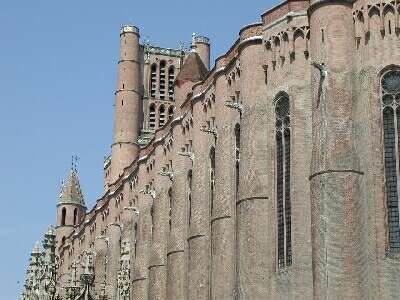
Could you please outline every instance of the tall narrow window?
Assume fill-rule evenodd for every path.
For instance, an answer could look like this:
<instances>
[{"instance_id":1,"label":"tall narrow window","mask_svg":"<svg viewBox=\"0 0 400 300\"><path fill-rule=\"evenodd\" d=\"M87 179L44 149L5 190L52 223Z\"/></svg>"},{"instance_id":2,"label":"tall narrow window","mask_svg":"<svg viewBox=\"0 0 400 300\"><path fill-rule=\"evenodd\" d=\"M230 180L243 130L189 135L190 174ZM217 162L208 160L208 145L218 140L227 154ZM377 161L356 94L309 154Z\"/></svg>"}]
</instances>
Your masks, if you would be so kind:
<instances>
[{"instance_id":1,"label":"tall narrow window","mask_svg":"<svg viewBox=\"0 0 400 300\"><path fill-rule=\"evenodd\" d=\"M192 219L192 170L189 170L188 175L188 179L187 177L189 190L188 195L188 222L190 226Z\"/></svg>"},{"instance_id":2,"label":"tall narrow window","mask_svg":"<svg viewBox=\"0 0 400 300\"><path fill-rule=\"evenodd\" d=\"M211 214L213 211L214 207L215 181L215 148L213 147L211 147L210 152L210 204Z\"/></svg>"},{"instance_id":3,"label":"tall narrow window","mask_svg":"<svg viewBox=\"0 0 400 300\"><path fill-rule=\"evenodd\" d=\"M150 240L153 241L154 229L154 204L152 204L150 210L150 227L151 225L150 233L151 235Z\"/></svg>"},{"instance_id":4,"label":"tall narrow window","mask_svg":"<svg viewBox=\"0 0 400 300\"><path fill-rule=\"evenodd\" d=\"M168 206L169 213L168 215L169 225L169 230L171 233L172 225L172 189L171 187L168 191L169 208Z\"/></svg>"},{"instance_id":5,"label":"tall narrow window","mask_svg":"<svg viewBox=\"0 0 400 300\"><path fill-rule=\"evenodd\" d=\"M151 104L149 110L149 128L151 129L155 129L156 121L156 114L155 105L153 104Z\"/></svg>"},{"instance_id":6,"label":"tall narrow window","mask_svg":"<svg viewBox=\"0 0 400 300\"><path fill-rule=\"evenodd\" d=\"M159 95L161 100L164 100L165 98L165 87L166 73L165 75L166 69L166 63L165 61L161 61L160 63L160 67L159 84Z\"/></svg>"},{"instance_id":7,"label":"tall narrow window","mask_svg":"<svg viewBox=\"0 0 400 300\"><path fill-rule=\"evenodd\" d=\"M137 223L135 223L134 228L134 255L136 259L137 253L137 246L138 240L137 242L138 231L138 227Z\"/></svg>"},{"instance_id":8,"label":"tall narrow window","mask_svg":"<svg viewBox=\"0 0 400 300\"><path fill-rule=\"evenodd\" d=\"M77 221L77 214L78 212L76 207L74 210L74 217L73 224L76 225Z\"/></svg>"},{"instance_id":9,"label":"tall narrow window","mask_svg":"<svg viewBox=\"0 0 400 300\"><path fill-rule=\"evenodd\" d=\"M290 177L290 110L289 99L285 94L277 99L275 108L276 116L276 169L277 213L277 239L278 261L278 268L284 268L292 264L291 239L291 212Z\"/></svg>"},{"instance_id":10,"label":"tall narrow window","mask_svg":"<svg viewBox=\"0 0 400 300\"><path fill-rule=\"evenodd\" d=\"M169 100L173 101L174 99L174 84L175 76L174 71L174 66L170 66L168 73L168 88Z\"/></svg>"},{"instance_id":11,"label":"tall narrow window","mask_svg":"<svg viewBox=\"0 0 400 300\"><path fill-rule=\"evenodd\" d=\"M151 98L155 98L156 97L157 79L157 65L155 64L154 63L151 67L150 90L150 94Z\"/></svg>"},{"instance_id":12,"label":"tall narrow window","mask_svg":"<svg viewBox=\"0 0 400 300\"><path fill-rule=\"evenodd\" d=\"M236 199L238 195L239 183L239 173L240 153L240 126L241 125L237 124L235 126L235 187Z\"/></svg>"},{"instance_id":13,"label":"tall narrow window","mask_svg":"<svg viewBox=\"0 0 400 300\"><path fill-rule=\"evenodd\" d=\"M383 112L383 122L384 154L385 175L386 183L387 213L388 231L389 235L388 240L388 247L390 252L400 252L400 233L399 220L398 185L397 183L399 175L399 162L397 162L399 155L400 140L398 134L399 134L400 118L400 70L392 70L385 73L382 78L381 85Z\"/></svg>"},{"instance_id":14,"label":"tall narrow window","mask_svg":"<svg viewBox=\"0 0 400 300\"><path fill-rule=\"evenodd\" d=\"M160 127L164 126L165 122L165 109L164 105L161 105L159 109L159 127Z\"/></svg>"},{"instance_id":15,"label":"tall narrow window","mask_svg":"<svg viewBox=\"0 0 400 300\"><path fill-rule=\"evenodd\" d=\"M66 208L64 208L66 207L62 208L61 219L61 226L65 226L66 214Z\"/></svg>"}]
</instances>

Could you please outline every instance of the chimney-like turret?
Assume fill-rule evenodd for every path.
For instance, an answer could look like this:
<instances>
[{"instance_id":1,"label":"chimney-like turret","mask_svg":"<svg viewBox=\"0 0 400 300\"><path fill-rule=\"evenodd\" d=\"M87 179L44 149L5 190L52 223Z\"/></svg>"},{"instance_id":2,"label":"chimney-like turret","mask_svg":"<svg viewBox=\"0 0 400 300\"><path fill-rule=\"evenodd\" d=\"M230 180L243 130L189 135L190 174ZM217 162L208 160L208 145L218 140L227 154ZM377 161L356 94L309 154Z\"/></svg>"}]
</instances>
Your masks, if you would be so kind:
<instances>
[{"instance_id":1,"label":"chimney-like turret","mask_svg":"<svg viewBox=\"0 0 400 300\"><path fill-rule=\"evenodd\" d=\"M142 90L140 84L140 58L139 29L131 25L127 25L122 27L120 35L120 59L118 63L118 76L117 89L115 95L115 112L114 143L112 144L111 165L111 183L115 182L122 173L125 167L129 166L133 160L137 157L139 148L137 141L139 135L142 117Z\"/></svg>"},{"instance_id":2,"label":"chimney-like turret","mask_svg":"<svg viewBox=\"0 0 400 300\"><path fill-rule=\"evenodd\" d=\"M360 169L356 146L357 137L353 120L355 96L353 97L355 72L353 64L354 58L354 32L352 0L312 0L308 10L310 29L310 54L312 69L312 81L313 144L310 181L312 228L313 272L314 299L367 299L368 265L365 260L368 255L368 248L365 244L365 229L363 217L367 215L365 199L362 198L363 173Z\"/></svg>"},{"instance_id":3,"label":"chimney-like turret","mask_svg":"<svg viewBox=\"0 0 400 300\"><path fill-rule=\"evenodd\" d=\"M210 68L210 43L209 38L208 38L204 36L197 36L193 33L192 44L192 51L197 52L203 63L207 69L208 71Z\"/></svg>"}]
</instances>

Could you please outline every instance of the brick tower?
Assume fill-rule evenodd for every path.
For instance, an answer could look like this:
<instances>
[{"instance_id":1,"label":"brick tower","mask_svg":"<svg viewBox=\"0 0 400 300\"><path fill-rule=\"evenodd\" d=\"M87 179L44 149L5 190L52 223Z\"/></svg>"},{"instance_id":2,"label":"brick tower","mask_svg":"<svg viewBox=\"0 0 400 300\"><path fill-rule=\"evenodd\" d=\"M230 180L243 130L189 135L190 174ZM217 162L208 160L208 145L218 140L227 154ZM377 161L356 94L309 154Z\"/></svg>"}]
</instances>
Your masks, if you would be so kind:
<instances>
[{"instance_id":1,"label":"brick tower","mask_svg":"<svg viewBox=\"0 0 400 300\"><path fill-rule=\"evenodd\" d=\"M311 31L310 54L312 67L313 119L313 144L310 181L311 202L314 291L314 299L364 299L363 271L365 254L362 239L362 221L361 184L364 175L360 170L358 157L355 147L353 100L353 87L354 69L353 65L354 45L354 31L352 11L352 1L324 1L312 1L308 11Z\"/></svg>"},{"instance_id":2,"label":"brick tower","mask_svg":"<svg viewBox=\"0 0 400 300\"><path fill-rule=\"evenodd\" d=\"M111 165L111 183L118 179L124 168L128 166L137 156L139 148L137 141L141 127L142 121L142 88L140 82L140 60L139 29L131 25L127 25L122 27L120 35L120 59L118 63L118 74L117 89L115 95L115 113L114 136L114 143L112 144Z\"/></svg>"}]
</instances>

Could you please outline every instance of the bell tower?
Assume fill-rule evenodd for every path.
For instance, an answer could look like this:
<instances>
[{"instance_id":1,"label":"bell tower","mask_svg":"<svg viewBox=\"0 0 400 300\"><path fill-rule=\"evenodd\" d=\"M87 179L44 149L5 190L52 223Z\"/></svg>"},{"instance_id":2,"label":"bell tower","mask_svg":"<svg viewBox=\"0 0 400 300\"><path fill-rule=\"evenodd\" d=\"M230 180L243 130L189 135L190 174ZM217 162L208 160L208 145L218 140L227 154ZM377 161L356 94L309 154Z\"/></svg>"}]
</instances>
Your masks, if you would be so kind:
<instances>
[{"instance_id":1,"label":"bell tower","mask_svg":"<svg viewBox=\"0 0 400 300\"><path fill-rule=\"evenodd\" d=\"M57 206L57 219L56 238L59 247L62 244L64 239L72 232L74 227L80 224L85 218L86 208L78 177L77 170L72 167L67 181L63 182L61 188L59 199L59 202Z\"/></svg>"},{"instance_id":2,"label":"bell tower","mask_svg":"<svg viewBox=\"0 0 400 300\"><path fill-rule=\"evenodd\" d=\"M133 160L137 157L139 149L138 140L142 122L142 116L143 112L142 105L143 94L141 84L140 72L141 64L140 58L141 48L139 42L139 29L132 25L126 25L121 28L120 37L120 59L118 63L118 74L117 89L115 93L115 110L114 143L112 144L111 165L111 174L110 183L115 182L123 172L124 168L130 165Z\"/></svg>"}]
</instances>

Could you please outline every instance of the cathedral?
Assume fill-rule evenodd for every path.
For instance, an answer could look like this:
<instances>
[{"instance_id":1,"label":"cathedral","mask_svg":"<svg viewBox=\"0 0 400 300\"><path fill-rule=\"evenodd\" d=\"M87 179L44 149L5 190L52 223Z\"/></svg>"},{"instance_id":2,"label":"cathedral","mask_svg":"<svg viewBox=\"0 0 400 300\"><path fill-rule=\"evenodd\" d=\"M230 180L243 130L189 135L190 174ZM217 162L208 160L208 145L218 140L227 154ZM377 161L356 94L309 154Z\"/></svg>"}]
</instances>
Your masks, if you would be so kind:
<instances>
[{"instance_id":1,"label":"cathedral","mask_svg":"<svg viewBox=\"0 0 400 300\"><path fill-rule=\"evenodd\" d=\"M87 209L79 181L78 172L74 166L62 186L56 210L57 222L45 235L42 245L35 245L30 257L22 299L96 300L105 299L131 300L276 299L400 299L400 231L399 214L400 168L400 7L399 1L379 0L287 0L262 14L259 22L242 28L235 43L210 66L210 41L206 36L193 35L190 49L168 49L141 42L139 29L132 25L122 26L120 33L120 49L114 111L114 137L110 156L104 161L104 194L92 207Z\"/></svg>"}]
</instances>

